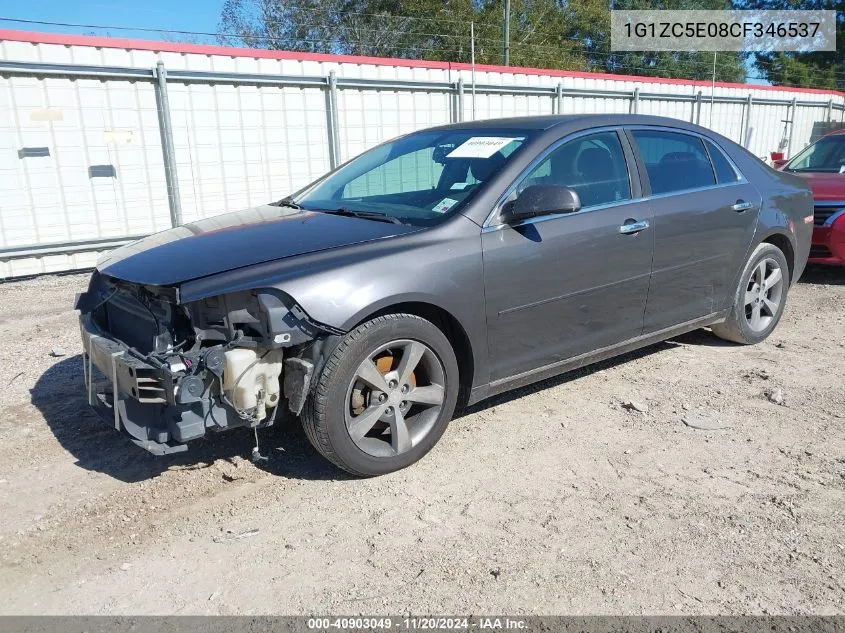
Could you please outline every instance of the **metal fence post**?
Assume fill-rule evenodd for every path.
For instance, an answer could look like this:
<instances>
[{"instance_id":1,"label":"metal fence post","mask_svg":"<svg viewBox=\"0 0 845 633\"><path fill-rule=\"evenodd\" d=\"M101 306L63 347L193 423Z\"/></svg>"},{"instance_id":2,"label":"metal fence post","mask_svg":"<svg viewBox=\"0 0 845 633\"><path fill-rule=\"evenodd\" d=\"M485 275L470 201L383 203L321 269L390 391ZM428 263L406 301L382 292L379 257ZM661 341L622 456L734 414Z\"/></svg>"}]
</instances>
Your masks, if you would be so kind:
<instances>
[{"instance_id":1,"label":"metal fence post","mask_svg":"<svg viewBox=\"0 0 845 633\"><path fill-rule=\"evenodd\" d=\"M637 86L633 91L629 108L629 112L632 114L638 114L639 94L640 90Z\"/></svg>"},{"instance_id":2,"label":"metal fence post","mask_svg":"<svg viewBox=\"0 0 845 633\"><path fill-rule=\"evenodd\" d=\"M326 110L330 168L335 169L340 163L339 122L337 100L337 79L335 71L331 71L327 79L328 89L326 95Z\"/></svg>"},{"instance_id":3,"label":"metal fence post","mask_svg":"<svg viewBox=\"0 0 845 633\"><path fill-rule=\"evenodd\" d=\"M695 124L700 125L701 114L702 102L702 91L698 91L695 97L695 108L696 112L695 117Z\"/></svg>"},{"instance_id":4,"label":"metal fence post","mask_svg":"<svg viewBox=\"0 0 845 633\"><path fill-rule=\"evenodd\" d=\"M159 61L156 66L155 73L156 78L155 89L155 94L165 173L165 180L168 196L169 208L172 226L176 227L182 224L182 212L178 178L176 168L175 153L172 126L170 115L166 78L166 72L163 62Z\"/></svg>"},{"instance_id":5,"label":"metal fence post","mask_svg":"<svg viewBox=\"0 0 845 633\"><path fill-rule=\"evenodd\" d=\"M464 119L464 83L462 77L459 77L457 84L457 122L462 122Z\"/></svg>"},{"instance_id":6,"label":"metal fence post","mask_svg":"<svg viewBox=\"0 0 845 633\"><path fill-rule=\"evenodd\" d=\"M750 92L743 109L743 116L744 124L741 133L742 135L740 140L743 147L748 148L748 136L750 128L750 118L753 101L753 97Z\"/></svg>"},{"instance_id":7,"label":"metal fence post","mask_svg":"<svg viewBox=\"0 0 845 633\"><path fill-rule=\"evenodd\" d=\"M555 94L556 102L556 113L560 116L563 112L563 89L562 82L558 82L556 89L556 96Z\"/></svg>"},{"instance_id":8,"label":"metal fence post","mask_svg":"<svg viewBox=\"0 0 845 633\"><path fill-rule=\"evenodd\" d=\"M832 97L831 97L829 100L827 107L827 122L830 123L832 122L833 99Z\"/></svg>"},{"instance_id":9,"label":"metal fence post","mask_svg":"<svg viewBox=\"0 0 845 633\"><path fill-rule=\"evenodd\" d=\"M792 155L792 146L794 125L796 110L796 106L797 98L793 98L791 102L790 107L788 118L789 122L789 134L787 148L787 152L786 157L791 159Z\"/></svg>"}]
</instances>

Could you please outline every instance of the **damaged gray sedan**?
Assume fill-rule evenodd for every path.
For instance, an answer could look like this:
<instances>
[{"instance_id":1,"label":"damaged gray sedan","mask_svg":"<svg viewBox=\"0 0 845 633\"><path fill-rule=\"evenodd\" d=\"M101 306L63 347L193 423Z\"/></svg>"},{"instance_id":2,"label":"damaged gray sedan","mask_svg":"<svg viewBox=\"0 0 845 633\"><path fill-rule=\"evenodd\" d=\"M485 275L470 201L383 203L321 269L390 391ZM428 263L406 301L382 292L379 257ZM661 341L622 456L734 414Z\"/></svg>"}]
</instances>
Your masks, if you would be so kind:
<instances>
[{"instance_id":1,"label":"damaged gray sedan","mask_svg":"<svg viewBox=\"0 0 845 633\"><path fill-rule=\"evenodd\" d=\"M260 428L274 424L282 407L300 416L307 435L320 454L357 476L381 474L411 465L435 446L457 407L703 326L736 343L755 343L767 338L780 319L790 286L805 267L813 225L812 196L802 180L771 169L730 140L691 124L657 117L588 115L536 117L457 124L413 133L368 151L299 192L276 203L186 224L120 248L102 260L78 302L84 348L84 371L88 400L108 423L157 455L186 450L189 441L237 427Z\"/></svg>"}]
</instances>

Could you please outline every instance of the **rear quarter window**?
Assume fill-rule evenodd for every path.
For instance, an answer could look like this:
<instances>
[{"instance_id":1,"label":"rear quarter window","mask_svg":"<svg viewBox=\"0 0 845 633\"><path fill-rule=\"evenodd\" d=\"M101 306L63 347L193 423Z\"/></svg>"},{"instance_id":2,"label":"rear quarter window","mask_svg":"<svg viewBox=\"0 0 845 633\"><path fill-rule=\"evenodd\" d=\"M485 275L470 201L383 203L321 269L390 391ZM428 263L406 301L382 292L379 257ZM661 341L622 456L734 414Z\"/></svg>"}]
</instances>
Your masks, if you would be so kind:
<instances>
[{"instance_id":1,"label":"rear quarter window","mask_svg":"<svg viewBox=\"0 0 845 633\"><path fill-rule=\"evenodd\" d=\"M710 141L706 141L706 145L709 153L718 184L725 184L733 182L737 182L740 178L719 147Z\"/></svg>"}]
</instances>

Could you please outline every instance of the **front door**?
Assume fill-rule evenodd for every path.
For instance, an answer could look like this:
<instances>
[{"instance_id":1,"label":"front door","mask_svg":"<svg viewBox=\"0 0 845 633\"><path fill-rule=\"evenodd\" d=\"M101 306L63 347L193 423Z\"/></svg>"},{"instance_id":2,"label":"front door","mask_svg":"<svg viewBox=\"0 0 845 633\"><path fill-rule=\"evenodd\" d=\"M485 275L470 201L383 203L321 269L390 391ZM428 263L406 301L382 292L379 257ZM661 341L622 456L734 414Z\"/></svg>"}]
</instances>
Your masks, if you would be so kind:
<instances>
[{"instance_id":1,"label":"front door","mask_svg":"<svg viewBox=\"0 0 845 633\"><path fill-rule=\"evenodd\" d=\"M482 235L489 344L493 380L499 380L570 358L641 335L650 274L653 246L649 203L634 199L628 165L633 159L615 130L584 135L562 143L525 174L515 187L513 196L532 184L565 185L577 190L583 207L577 212L535 218L512 226L495 224L484 229Z\"/></svg>"}]
</instances>

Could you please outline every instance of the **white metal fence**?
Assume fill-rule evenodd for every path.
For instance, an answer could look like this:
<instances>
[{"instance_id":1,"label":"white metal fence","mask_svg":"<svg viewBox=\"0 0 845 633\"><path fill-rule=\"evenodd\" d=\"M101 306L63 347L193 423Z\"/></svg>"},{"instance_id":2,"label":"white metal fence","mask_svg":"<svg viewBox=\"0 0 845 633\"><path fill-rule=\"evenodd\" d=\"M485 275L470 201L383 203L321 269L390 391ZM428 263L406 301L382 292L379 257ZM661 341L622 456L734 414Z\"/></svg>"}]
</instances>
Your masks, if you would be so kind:
<instances>
[{"instance_id":1,"label":"white metal fence","mask_svg":"<svg viewBox=\"0 0 845 633\"><path fill-rule=\"evenodd\" d=\"M388 138L422 128L456 121L531 114L629 112L667 116L703 124L765 156L785 142L787 154L803 148L821 124L845 121L845 96L838 93L694 82L655 80L531 69L479 67L474 74L468 65L300 54L0 31L0 278L92 267L103 250L171 226L283 197L343 161Z\"/></svg>"}]
</instances>

